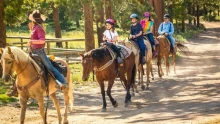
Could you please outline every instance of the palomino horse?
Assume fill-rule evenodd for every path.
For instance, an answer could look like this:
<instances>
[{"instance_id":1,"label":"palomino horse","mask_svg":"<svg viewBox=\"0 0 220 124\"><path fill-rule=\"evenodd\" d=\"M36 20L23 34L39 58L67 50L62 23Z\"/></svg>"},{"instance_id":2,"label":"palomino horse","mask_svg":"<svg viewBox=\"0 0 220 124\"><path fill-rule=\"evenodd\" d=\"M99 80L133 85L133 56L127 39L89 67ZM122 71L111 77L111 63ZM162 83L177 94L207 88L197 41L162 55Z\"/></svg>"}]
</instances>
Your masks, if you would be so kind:
<instances>
[{"instance_id":1,"label":"palomino horse","mask_svg":"<svg viewBox=\"0 0 220 124\"><path fill-rule=\"evenodd\" d=\"M141 85L141 87L144 91L145 87L143 81L143 77L144 73L143 66L140 62L140 50L137 45L136 45L134 41L128 41L122 40L124 41L119 41L119 44L123 45L127 47L132 50L135 56L135 60L136 70L138 70L140 72L138 76L139 76L139 80ZM153 80L154 76L152 70L153 70L152 67L152 62L151 64L152 56L152 49L150 44L149 41L144 39L144 43L147 49L146 50L146 55L145 57L146 61L147 81L147 85L146 89L150 88L149 87L150 79L150 72ZM134 85L133 90L134 93L134 87L136 90L137 93L138 91L136 85Z\"/></svg>"},{"instance_id":2,"label":"palomino horse","mask_svg":"<svg viewBox=\"0 0 220 124\"><path fill-rule=\"evenodd\" d=\"M40 112L41 115L44 121L42 121L46 124L46 117L44 113L44 95L46 95L46 86L44 80L43 75L39 73L33 65L33 60L29 57L30 56L20 49L16 47L9 47L6 49L1 49L2 56L1 57L1 62L3 70L3 74L2 79L8 81L11 75L14 71L17 73L17 77L16 82L17 88L20 95L20 104L21 108L20 123L23 124L25 119L25 115L27 102L30 97L31 97L37 100L39 106ZM63 89L64 96L65 106L64 120L63 123L68 123L67 117L67 113L69 104L70 104L72 110L73 104L73 103L72 85L70 81L70 71L68 67L67 63L61 60L56 61L60 62L68 68L68 73L66 79L68 83L69 83L68 88ZM48 87L49 91L49 95L53 102L57 111L59 124L61 124L62 120L60 110L59 103L56 97L55 93L57 89L55 87L56 84L54 80L51 76L47 79L49 79L49 85Z\"/></svg>"},{"instance_id":3,"label":"palomino horse","mask_svg":"<svg viewBox=\"0 0 220 124\"><path fill-rule=\"evenodd\" d=\"M108 47L104 47L102 48L98 48L85 53L86 54L81 54L82 58L82 63L83 71L82 80L86 81L89 77L90 71L95 70L96 77L100 87L103 100L103 105L102 112L106 112L106 105L107 107L105 96L104 81L108 81L107 95L108 95L113 106L113 107L117 107L118 105L117 101L111 96L111 89L114 83L115 78L118 76L117 69L118 68L114 52ZM131 100L130 89L131 85L133 85L135 80L135 69L136 71L135 62L135 57L132 51L129 56L123 60L123 66L120 66L119 73L119 77L124 83L126 90L127 93L125 99L125 107L129 106L128 105Z\"/></svg>"},{"instance_id":4,"label":"palomino horse","mask_svg":"<svg viewBox=\"0 0 220 124\"><path fill-rule=\"evenodd\" d=\"M170 71L169 68L169 55L171 54L173 59L174 70L175 74L176 72L175 66L177 47L180 51L181 52L187 56L187 54L188 48L182 44L180 43L176 43L176 46L173 53L171 53L170 52L170 44L168 40L164 35L161 35L157 37L157 38L159 42L158 48L157 46L156 49L158 52L158 59L157 63L158 67L158 74L161 79L164 74L161 66L162 61L161 63L163 57L165 57L166 67L166 72L167 76Z\"/></svg>"}]
</instances>

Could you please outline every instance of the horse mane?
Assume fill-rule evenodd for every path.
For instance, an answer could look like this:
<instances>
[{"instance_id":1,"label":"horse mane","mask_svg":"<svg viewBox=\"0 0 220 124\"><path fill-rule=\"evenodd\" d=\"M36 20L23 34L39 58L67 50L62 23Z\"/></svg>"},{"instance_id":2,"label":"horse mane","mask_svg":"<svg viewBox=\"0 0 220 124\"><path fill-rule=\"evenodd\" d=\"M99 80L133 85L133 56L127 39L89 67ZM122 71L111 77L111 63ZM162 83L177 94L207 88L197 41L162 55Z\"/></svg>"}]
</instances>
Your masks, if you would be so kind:
<instances>
[{"instance_id":1,"label":"horse mane","mask_svg":"<svg viewBox=\"0 0 220 124\"><path fill-rule=\"evenodd\" d=\"M16 61L18 62L18 61L22 62L23 61L27 61L28 53L27 55L24 51L17 47L10 47L11 51L12 52L14 56ZM4 49L4 54L8 54L9 56L8 51L8 49L6 49L8 48Z\"/></svg>"},{"instance_id":2,"label":"horse mane","mask_svg":"<svg viewBox=\"0 0 220 124\"><path fill-rule=\"evenodd\" d=\"M106 54L106 48L99 48L92 50L92 58L96 60L101 61L103 60Z\"/></svg>"}]
</instances>

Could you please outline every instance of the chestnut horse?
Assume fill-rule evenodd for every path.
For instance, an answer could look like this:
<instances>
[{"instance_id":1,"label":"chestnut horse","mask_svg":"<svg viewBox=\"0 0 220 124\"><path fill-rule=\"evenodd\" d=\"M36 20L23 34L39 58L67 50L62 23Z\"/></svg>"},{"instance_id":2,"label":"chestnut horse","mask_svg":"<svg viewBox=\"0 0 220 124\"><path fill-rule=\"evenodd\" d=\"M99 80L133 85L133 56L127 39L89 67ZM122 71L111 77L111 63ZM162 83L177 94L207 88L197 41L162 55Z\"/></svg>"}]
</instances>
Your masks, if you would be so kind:
<instances>
[{"instance_id":1,"label":"chestnut horse","mask_svg":"<svg viewBox=\"0 0 220 124\"><path fill-rule=\"evenodd\" d=\"M11 75L15 72L17 73L16 83L18 91L19 95L20 93L20 99L19 97L21 109L20 122L22 124L24 123L26 110L27 102L30 97L36 99L38 103L40 111L44 124L46 124L46 117L44 113L44 97L46 94L46 85L44 81L43 74L39 73L35 66L32 64L34 63L27 53L16 47L9 47L6 49L1 49L1 62L3 70L2 80L8 81ZM64 120L63 123L68 123L67 116L67 114L69 103L72 111L73 103L73 99L72 84L70 81L70 70L67 64L67 63L62 60L54 60L60 62L68 68L68 70L66 80L68 83L68 88L63 89L65 106ZM57 111L59 124L61 124L62 120L60 110L59 103L57 99L55 94L57 90L55 87L56 84L54 79L51 76L47 79L49 79L49 85L48 87L49 91L49 95L53 102Z\"/></svg>"},{"instance_id":2,"label":"chestnut horse","mask_svg":"<svg viewBox=\"0 0 220 124\"><path fill-rule=\"evenodd\" d=\"M188 56L187 54L188 48L182 44L177 42L176 45L175 49L174 47L174 52L172 53L170 53L170 43L166 37L167 36L161 35L160 34L157 38L159 42L159 44L156 48L156 50L158 53L157 61L158 69L158 74L161 79L163 75L164 75L161 64L162 64L162 60L163 56L165 58L166 68L166 74L168 75L169 71L170 73L169 66L169 55L171 55L173 60L172 62L173 62L174 69L174 73L176 73L176 67L175 69L176 61L176 57L177 47L180 51L181 52L187 56Z\"/></svg>"},{"instance_id":3,"label":"chestnut horse","mask_svg":"<svg viewBox=\"0 0 220 124\"><path fill-rule=\"evenodd\" d=\"M111 96L111 89L114 83L115 78L118 76L124 82L124 85L126 89L125 106L126 107L128 107L130 100L131 102L130 87L134 84L135 78L135 69L136 71L135 62L135 57L133 52L126 58L123 61L123 66L119 66L119 75L118 75L117 70L118 66L117 65L117 60L115 59L115 55L113 51L108 47L105 47L101 48L97 48L83 54L81 54L82 60L83 74L81 79L85 81L88 80L90 72L94 70L95 70L96 78L98 82L100 87L103 100L103 105L102 112L106 112L106 105L107 107L105 96L104 81L108 81L107 94L108 95L113 106L113 107L117 107L118 105L117 101Z\"/></svg>"},{"instance_id":4,"label":"chestnut horse","mask_svg":"<svg viewBox=\"0 0 220 124\"><path fill-rule=\"evenodd\" d=\"M141 85L142 90L144 90L145 89L143 78L144 72L143 68L143 64L140 63L140 50L137 45L136 45L134 41L130 40L131 41L127 41L123 40L124 41L119 41L119 44L123 45L127 47L132 50L135 56L135 60L136 70L139 71L139 76L138 74L139 81ZM153 80L154 78L152 66L152 61L151 63L152 57L152 49L149 41L145 39L144 38L144 43L147 49L146 50L146 55L145 57L146 61L147 83L146 89L150 89L149 88L150 78L150 72ZM134 93L134 87L136 90L136 92L138 92L137 87L138 86L134 85L133 90Z\"/></svg>"}]
</instances>

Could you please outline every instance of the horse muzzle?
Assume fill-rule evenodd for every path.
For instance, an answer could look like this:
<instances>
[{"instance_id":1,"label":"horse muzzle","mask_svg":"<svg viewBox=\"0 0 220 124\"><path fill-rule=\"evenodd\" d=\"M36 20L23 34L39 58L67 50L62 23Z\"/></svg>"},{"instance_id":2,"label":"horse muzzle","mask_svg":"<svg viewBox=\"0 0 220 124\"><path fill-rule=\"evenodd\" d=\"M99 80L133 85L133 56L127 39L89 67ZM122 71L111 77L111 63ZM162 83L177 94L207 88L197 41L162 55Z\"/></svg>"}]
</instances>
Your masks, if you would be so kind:
<instances>
[{"instance_id":1,"label":"horse muzzle","mask_svg":"<svg viewBox=\"0 0 220 124\"><path fill-rule=\"evenodd\" d=\"M2 76L2 80L8 82L10 78L10 75L8 74L6 75L4 75Z\"/></svg>"},{"instance_id":2,"label":"horse muzzle","mask_svg":"<svg viewBox=\"0 0 220 124\"><path fill-rule=\"evenodd\" d=\"M88 75L87 77L82 77L83 82L84 81L88 81L89 77L88 79Z\"/></svg>"}]
</instances>

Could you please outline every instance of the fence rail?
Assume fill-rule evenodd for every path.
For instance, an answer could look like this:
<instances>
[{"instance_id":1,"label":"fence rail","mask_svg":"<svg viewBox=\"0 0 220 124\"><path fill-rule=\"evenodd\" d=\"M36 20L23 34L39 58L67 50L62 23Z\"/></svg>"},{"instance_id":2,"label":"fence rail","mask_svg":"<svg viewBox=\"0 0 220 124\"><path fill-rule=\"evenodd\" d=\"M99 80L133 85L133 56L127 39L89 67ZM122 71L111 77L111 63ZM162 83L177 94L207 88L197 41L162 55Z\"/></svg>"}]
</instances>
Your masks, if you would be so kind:
<instances>
[{"instance_id":1,"label":"fence rail","mask_svg":"<svg viewBox=\"0 0 220 124\"><path fill-rule=\"evenodd\" d=\"M77 63L81 60L79 59L71 58L71 55L77 55L81 53L83 53L86 51L83 49L70 49L69 47L69 43L74 42L85 41L85 39L81 38L46 38L46 45L45 49L47 54L49 55L52 54L56 56L60 56L64 57L65 55L65 59L68 63L72 64L73 63ZM20 39L20 42L13 42L9 45L20 47L22 49L27 48L27 42L24 42L24 40L28 40L31 38L27 36L7 36L8 39ZM64 48L53 48L51 47L51 43L63 43L64 42L65 44Z\"/></svg>"}]
</instances>

